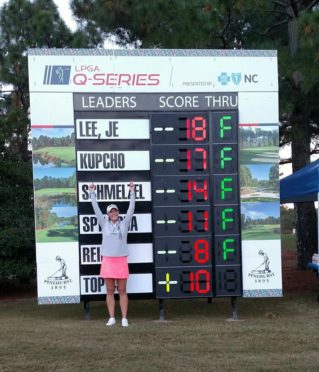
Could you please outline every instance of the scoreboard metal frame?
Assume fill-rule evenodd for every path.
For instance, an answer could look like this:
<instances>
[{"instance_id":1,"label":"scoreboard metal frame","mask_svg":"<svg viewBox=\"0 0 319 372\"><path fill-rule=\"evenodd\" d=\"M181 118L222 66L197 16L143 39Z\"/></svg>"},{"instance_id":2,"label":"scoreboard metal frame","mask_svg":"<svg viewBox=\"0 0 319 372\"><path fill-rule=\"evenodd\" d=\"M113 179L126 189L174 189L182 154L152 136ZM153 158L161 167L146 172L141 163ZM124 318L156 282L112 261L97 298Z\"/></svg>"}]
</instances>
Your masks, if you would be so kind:
<instances>
[{"instance_id":1,"label":"scoreboard metal frame","mask_svg":"<svg viewBox=\"0 0 319 372\"><path fill-rule=\"evenodd\" d=\"M237 297L282 297L279 182L273 179L278 163L278 75L277 52L273 50L173 50L29 49L28 54L30 98L30 115L33 143L33 166L38 304L78 303L105 299L106 290L103 279L99 277L102 235L89 198L88 185L93 181L97 186L97 201L103 213L108 203L117 203L123 219L129 203L128 184L134 179L136 190L136 205L128 236L130 274L127 284L127 293L132 298L156 298L162 301L169 298L230 297L233 305Z\"/></svg>"}]
</instances>

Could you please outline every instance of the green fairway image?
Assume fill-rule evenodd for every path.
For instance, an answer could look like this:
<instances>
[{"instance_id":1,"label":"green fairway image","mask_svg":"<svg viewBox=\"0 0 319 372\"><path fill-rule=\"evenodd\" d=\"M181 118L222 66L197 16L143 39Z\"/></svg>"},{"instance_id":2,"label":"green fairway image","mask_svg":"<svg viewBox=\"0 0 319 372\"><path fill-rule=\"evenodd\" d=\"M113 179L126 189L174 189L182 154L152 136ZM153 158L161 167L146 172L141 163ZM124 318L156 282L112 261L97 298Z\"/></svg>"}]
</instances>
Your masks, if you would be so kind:
<instances>
[{"instance_id":1,"label":"green fairway image","mask_svg":"<svg viewBox=\"0 0 319 372\"><path fill-rule=\"evenodd\" d=\"M279 184L278 180L279 176L279 168L278 164L247 164L245 165L240 165L240 192L241 202L275 201L279 201Z\"/></svg>"},{"instance_id":2,"label":"green fairway image","mask_svg":"<svg viewBox=\"0 0 319 372\"><path fill-rule=\"evenodd\" d=\"M44 147L39 149L38 149L33 152L33 158L35 162L37 161L44 165L49 164L59 167L66 167L75 166L75 153L73 147Z\"/></svg>"},{"instance_id":3,"label":"green fairway image","mask_svg":"<svg viewBox=\"0 0 319 372\"><path fill-rule=\"evenodd\" d=\"M76 225L70 225L66 226L60 225L61 223L59 224L53 224L50 228L41 230L36 230L36 241L41 243L46 242L66 242L77 241L78 236L77 227Z\"/></svg>"},{"instance_id":4,"label":"green fairway image","mask_svg":"<svg viewBox=\"0 0 319 372\"><path fill-rule=\"evenodd\" d=\"M262 240L275 240L280 238L280 226L277 224L268 224L262 225L264 224L258 224L260 225L249 226L251 227L246 227L242 232L242 239L245 240L260 240L260 237L262 237Z\"/></svg>"},{"instance_id":5,"label":"green fairway image","mask_svg":"<svg viewBox=\"0 0 319 372\"><path fill-rule=\"evenodd\" d=\"M35 198L36 238L37 242L66 242L78 240L77 223L76 193L74 188L70 189L50 189L40 190L36 193Z\"/></svg>"},{"instance_id":6,"label":"green fairway image","mask_svg":"<svg viewBox=\"0 0 319 372\"><path fill-rule=\"evenodd\" d=\"M242 203L241 209L242 240L271 240L280 239L280 211L278 203L274 202L254 202L250 203Z\"/></svg>"},{"instance_id":7,"label":"green fairway image","mask_svg":"<svg viewBox=\"0 0 319 372\"><path fill-rule=\"evenodd\" d=\"M77 226L77 200L76 193L75 168L56 168L34 167L35 204L36 238L37 242L62 242L77 241L78 237Z\"/></svg>"},{"instance_id":8,"label":"green fairway image","mask_svg":"<svg viewBox=\"0 0 319 372\"><path fill-rule=\"evenodd\" d=\"M257 126L240 127L239 138L240 151L239 155L240 159L240 164L269 164L278 163L279 156L278 151L279 142L278 125L270 125L265 124Z\"/></svg>"},{"instance_id":9,"label":"green fairway image","mask_svg":"<svg viewBox=\"0 0 319 372\"><path fill-rule=\"evenodd\" d=\"M256 163L254 164L273 163L278 163L278 147L272 146L263 146L265 147L260 147L244 148L240 150L240 163L243 164Z\"/></svg>"},{"instance_id":10,"label":"green fairway image","mask_svg":"<svg viewBox=\"0 0 319 372\"><path fill-rule=\"evenodd\" d=\"M34 194L36 238L37 242L64 242L77 241L78 237L77 224L77 210L75 156L74 137L74 127L66 127L38 128L32 129L33 163L34 187Z\"/></svg>"},{"instance_id":11,"label":"green fairway image","mask_svg":"<svg viewBox=\"0 0 319 372\"><path fill-rule=\"evenodd\" d=\"M57 167L75 167L75 151L74 128L58 127L60 128L36 128L32 130L33 162L34 166Z\"/></svg>"}]
</instances>

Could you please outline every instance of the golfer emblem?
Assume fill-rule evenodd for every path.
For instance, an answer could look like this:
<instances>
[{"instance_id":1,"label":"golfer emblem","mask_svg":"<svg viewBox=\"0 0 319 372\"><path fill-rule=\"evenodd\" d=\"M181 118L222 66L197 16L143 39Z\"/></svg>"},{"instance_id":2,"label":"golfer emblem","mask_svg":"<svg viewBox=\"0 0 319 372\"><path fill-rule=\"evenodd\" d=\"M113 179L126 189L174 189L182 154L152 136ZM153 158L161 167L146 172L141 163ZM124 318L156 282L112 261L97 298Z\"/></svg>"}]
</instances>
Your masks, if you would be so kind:
<instances>
[{"instance_id":1,"label":"golfer emblem","mask_svg":"<svg viewBox=\"0 0 319 372\"><path fill-rule=\"evenodd\" d=\"M263 262L255 269L250 272L253 273L264 274L271 273L270 266L270 261L268 256L263 250L259 250L258 254L263 258Z\"/></svg>"},{"instance_id":2,"label":"golfer emblem","mask_svg":"<svg viewBox=\"0 0 319 372\"><path fill-rule=\"evenodd\" d=\"M56 261L58 261L60 265L60 268L54 273L50 276L49 275L48 279L63 280L68 279L67 272L66 274L67 266L64 259L59 256L57 256L56 259ZM56 275L59 274L61 275Z\"/></svg>"}]
</instances>

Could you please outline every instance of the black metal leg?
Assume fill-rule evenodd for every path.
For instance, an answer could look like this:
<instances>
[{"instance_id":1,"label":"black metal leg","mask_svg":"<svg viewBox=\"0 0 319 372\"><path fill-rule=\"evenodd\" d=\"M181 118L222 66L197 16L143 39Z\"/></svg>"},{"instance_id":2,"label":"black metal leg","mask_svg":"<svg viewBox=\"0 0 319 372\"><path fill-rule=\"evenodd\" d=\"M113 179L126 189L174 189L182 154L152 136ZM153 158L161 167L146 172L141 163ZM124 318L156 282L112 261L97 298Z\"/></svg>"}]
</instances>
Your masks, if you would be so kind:
<instances>
[{"instance_id":1,"label":"black metal leg","mask_svg":"<svg viewBox=\"0 0 319 372\"><path fill-rule=\"evenodd\" d=\"M89 301L84 301L84 320L90 320L89 305Z\"/></svg>"},{"instance_id":2,"label":"black metal leg","mask_svg":"<svg viewBox=\"0 0 319 372\"><path fill-rule=\"evenodd\" d=\"M232 314L232 318L233 320L237 320L238 319L237 312L237 297L231 297Z\"/></svg>"},{"instance_id":3,"label":"black metal leg","mask_svg":"<svg viewBox=\"0 0 319 372\"><path fill-rule=\"evenodd\" d=\"M159 319L160 321L164 321L165 319L164 301L163 299L159 299Z\"/></svg>"}]
</instances>

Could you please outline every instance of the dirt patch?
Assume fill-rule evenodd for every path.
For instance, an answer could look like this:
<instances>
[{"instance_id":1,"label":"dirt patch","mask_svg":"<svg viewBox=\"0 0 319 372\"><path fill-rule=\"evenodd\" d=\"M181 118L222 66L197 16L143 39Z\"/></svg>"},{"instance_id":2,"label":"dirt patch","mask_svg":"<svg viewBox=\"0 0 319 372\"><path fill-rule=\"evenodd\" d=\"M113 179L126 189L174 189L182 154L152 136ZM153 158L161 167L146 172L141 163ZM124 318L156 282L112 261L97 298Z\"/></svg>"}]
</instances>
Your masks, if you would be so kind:
<instances>
[{"instance_id":1,"label":"dirt patch","mask_svg":"<svg viewBox=\"0 0 319 372\"><path fill-rule=\"evenodd\" d=\"M284 294L303 292L315 292L319 294L319 277L316 276L316 273L310 270L298 270L297 267L296 253L293 251L282 251L282 263L283 285ZM23 284L13 281L7 281L5 282L0 282L0 301L10 301L19 300L25 298L33 298L37 297L36 281L28 284Z\"/></svg>"},{"instance_id":2,"label":"dirt patch","mask_svg":"<svg viewBox=\"0 0 319 372\"><path fill-rule=\"evenodd\" d=\"M26 298L33 298L37 297L37 292L36 283L37 282L33 281L30 283L21 283L18 281L9 280L7 281L1 281L0 284L0 301L12 301L21 299Z\"/></svg>"},{"instance_id":3,"label":"dirt patch","mask_svg":"<svg viewBox=\"0 0 319 372\"><path fill-rule=\"evenodd\" d=\"M319 280L314 271L308 270L301 270L297 269L297 263L296 252L292 251L282 251L282 265L283 285L284 293L309 292L318 290Z\"/></svg>"}]
</instances>

